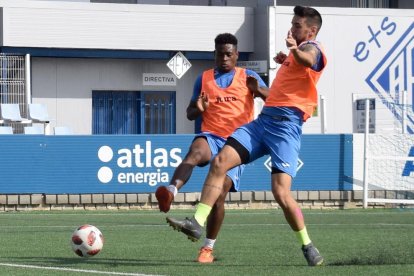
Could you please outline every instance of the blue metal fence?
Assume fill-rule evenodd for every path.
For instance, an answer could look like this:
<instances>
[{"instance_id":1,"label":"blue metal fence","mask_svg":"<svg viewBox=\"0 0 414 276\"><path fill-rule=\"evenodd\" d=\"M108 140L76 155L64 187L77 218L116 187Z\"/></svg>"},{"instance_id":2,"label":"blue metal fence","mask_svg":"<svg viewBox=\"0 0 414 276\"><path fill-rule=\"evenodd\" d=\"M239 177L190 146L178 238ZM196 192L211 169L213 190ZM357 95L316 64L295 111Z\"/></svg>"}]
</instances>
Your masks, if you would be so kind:
<instances>
[{"instance_id":1,"label":"blue metal fence","mask_svg":"<svg viewBox=\"0 0 414 276\"><path fill-rule=\"evenodd\" d=\"M154 93L153 91L144 91L146 92L141 92L142 96L142 105L141 110L143 111L142 118L143 134L173 134L176 132L175 105L176 107L175 98L175 93L166 91Z\"/></svg>"},{"instance_id":2,"label":"blue metal fence","mask_svg":"<svg viewBox=\"0 0 414 276\"><path fill-rule=\"evenodd\" d=\"M117 91L92 91L92 108L93 112L92 125L92 134L175 134L175 92L163 92Z\"/></svg>"}]
</instances>

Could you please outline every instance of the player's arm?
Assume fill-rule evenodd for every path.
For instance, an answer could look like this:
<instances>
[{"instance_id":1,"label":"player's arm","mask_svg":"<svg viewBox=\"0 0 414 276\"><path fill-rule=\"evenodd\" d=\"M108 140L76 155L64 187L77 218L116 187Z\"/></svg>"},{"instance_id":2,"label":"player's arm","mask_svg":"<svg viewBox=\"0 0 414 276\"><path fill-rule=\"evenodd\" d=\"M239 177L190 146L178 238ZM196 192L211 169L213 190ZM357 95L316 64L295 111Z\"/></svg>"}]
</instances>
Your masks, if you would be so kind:
<instances>
[{"instance_id":1,"label":"player's arm","mask_svg":"<svg viewBox=\"0 0 414 276\"><path fill-rule=\"evenodd\" d=\"M286 44L288 48L293 55L296 61L306 67L311 67L316 64L319 51L317 47L311 43L305 44L299 47L298 46L295 39L292 36L291 32L290 30L286 39Z\"/></svg>"},{"instance_id":2,"label":"player's arm","mask_svg":"<svg viewBox=\"0 0 414 276\"><path fill-rule=\"evenodd\" d=\"M201 74L197 79L194 85L192 99L191 99L186 111L187 115L187 118L192 121L196 119L205 111L208 106L208 98L205 94L201 92L202 82Z\"/></svg>"},{"instance_id":3,"label":"player's arm","mask_svg":"<svg viewBox=\"0 0 414 276\"><path fill-rule=\"evenodd\" d=\"M269 93L269 89L268 88L264 82L256 72L248 70L247 73L248 73L246 81L246 84L249 89L253 94L255 97L259 97L263 99L264 100L266 99Z\"/></svg>"},{"instance_id":4,"label":"player's arm","mask_svg":"<svg viewBox=\"0 0 414 276\"><path fill-rule=\"evenodd\" d=\"M187 118L192 121L193 120L197 119L204 111L208 106L208 99L203 95L205 94L200 94L199 99L198 97L197 101L190 101L190 102L187 108Z\"/></svg>"},{"instance_id":5,"label":"player's arm","mask_svg":"<svg viewBox=\"0 0 414 276\"><path fill-rule=\"evenodd\" d=\"M275 57L273 59L276 63L280 64L284 64L282 63L285 61L287 57L287 55L281 51L279 51Z\"/></svg>"}]
</instances>

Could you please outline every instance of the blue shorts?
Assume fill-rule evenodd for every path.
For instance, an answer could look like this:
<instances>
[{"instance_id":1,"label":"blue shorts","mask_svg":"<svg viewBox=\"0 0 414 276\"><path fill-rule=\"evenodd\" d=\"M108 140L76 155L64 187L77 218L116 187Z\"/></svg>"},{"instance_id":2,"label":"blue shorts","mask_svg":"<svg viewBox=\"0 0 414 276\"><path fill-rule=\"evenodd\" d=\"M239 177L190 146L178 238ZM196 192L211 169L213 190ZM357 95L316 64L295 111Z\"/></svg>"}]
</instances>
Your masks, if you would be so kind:
<instances>
[{"instance_id":1,"label":"blue shorts","mask_svg":"<svg viewBox=\"0 0 414 276\"><path fill-rule=\"evenodd\" d=\"M249 163L265 155L271 155L272 167L280 170L295 178L297 169L299 150L300 150L302 129L301 124L293 121L287 121L276 119L272 116L261 113L256 120L237 129L231 136L244 146L250 155Z\"/></svg>"},{"instance_id":2,"label":"blue shorts","mask_svg":"<svg viewBox=\"0 0 414 276\"><path fill-rule=\"evenodd\" d=\"M203 132L198 134L197 134L195 138L200 137L204 137L206 138L210 148L211 152L211 159L210 161L216 156L223 147L227 140L223 138L212 134L207 132ZM229 170L226 175L232 180L233 184L233 186L230 191L239 191L240 185L240 178L244 170L245 166L246 165L242 164Z\"/></svg>"}]
</instances>

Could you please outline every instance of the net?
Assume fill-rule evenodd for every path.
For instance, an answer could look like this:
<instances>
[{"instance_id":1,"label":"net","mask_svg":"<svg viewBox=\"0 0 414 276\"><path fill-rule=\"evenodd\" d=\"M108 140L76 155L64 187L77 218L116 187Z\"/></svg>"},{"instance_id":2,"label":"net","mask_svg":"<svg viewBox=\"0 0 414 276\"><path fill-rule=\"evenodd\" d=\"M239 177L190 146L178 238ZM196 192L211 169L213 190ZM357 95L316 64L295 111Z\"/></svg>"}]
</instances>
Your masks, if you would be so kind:
<instances>
[{"instance_id":1,"label":"net","mask_svg":"<svg viewBox=\"0 0 414 276\"><path fill-rule=\"evenodd\" d=\"M414 137L413 133L414 127L414 114L412 105L381 99L375 107L375 131L371 130L369 134L365 133L364 138L364 206L366 207L368 202L410 204L414 204Z\"/></svg>"}]
</instances>

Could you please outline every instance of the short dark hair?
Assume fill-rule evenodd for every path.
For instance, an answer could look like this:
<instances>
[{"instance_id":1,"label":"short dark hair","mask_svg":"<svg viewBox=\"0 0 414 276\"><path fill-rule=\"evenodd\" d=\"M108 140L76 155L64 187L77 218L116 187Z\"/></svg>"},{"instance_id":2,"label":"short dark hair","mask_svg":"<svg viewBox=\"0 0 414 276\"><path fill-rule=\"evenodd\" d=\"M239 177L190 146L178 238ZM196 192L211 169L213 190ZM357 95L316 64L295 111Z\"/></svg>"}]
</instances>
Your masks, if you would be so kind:
<instances>
[{"instance_id":1,"label":"short dark hair","mask_svg":"<svg viewBox=\"0 0 414 276\"><path fill-rule=\"evenodd\" d=\"M300 17L305 17L308 25L316 25L317 27L317 31L319 31L322 25L322 18L320 14L316 9L309 7L299 6L295 6L294 9L294 14Z\"/></svg>"},{"instance_id":2,"label":"short dark hair","mask_svg":"<svg viewBox=\"0 0 414 276\"><path fill-rule=\"evenodd\" d=\"M214 41L215 41L215 46L217 49L217 45L231 44L237 47L238 41L236 37L232 34L228 33L223 33L218 35L217 35Z\"/></svg>"}]
</instances>

